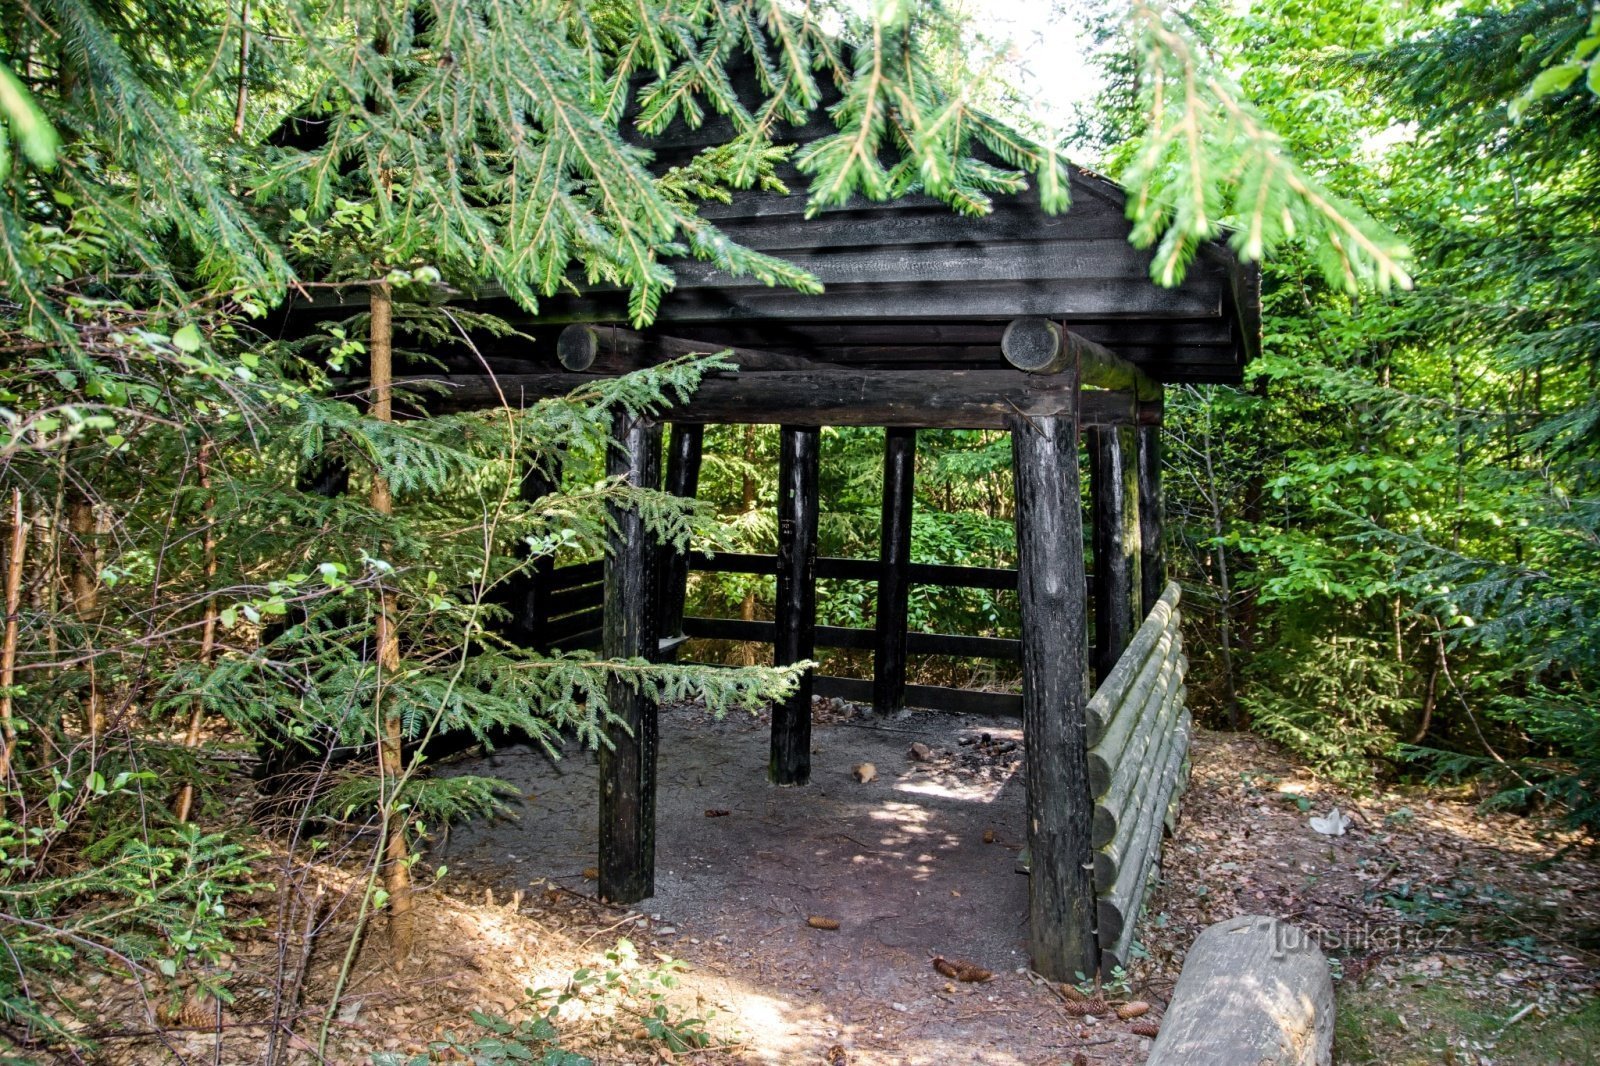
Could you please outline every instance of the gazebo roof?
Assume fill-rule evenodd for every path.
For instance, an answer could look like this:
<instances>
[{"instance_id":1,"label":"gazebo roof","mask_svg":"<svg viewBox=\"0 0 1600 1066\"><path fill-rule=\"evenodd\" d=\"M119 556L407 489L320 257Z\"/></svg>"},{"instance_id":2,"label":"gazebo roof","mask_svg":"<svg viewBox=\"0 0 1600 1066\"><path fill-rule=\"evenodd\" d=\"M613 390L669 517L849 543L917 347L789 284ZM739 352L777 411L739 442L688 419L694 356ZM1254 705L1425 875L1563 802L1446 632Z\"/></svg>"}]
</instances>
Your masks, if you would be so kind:
<instances>
[{"instance_id":1,"label":"gazebo roof","mask_svg":"<svg viewBox=\"0 0 1600 1066\"><path fill-rule=\"evenodd\" d=\"M1124 190L1106 179L1076 166L1071 170L1071 209L1059 215L1045 213L1034 190L995 198L991 214L969 218L924 195L874 203L860 198L807 219L806 177L788 168L789 194L757 190L735 192L731 203L703 205L700 213L733 241L787 260L811 272L825 287L819 296L768 286L753 278L731 276L706 263L690 259L671 261L677 285L661 299L653 332L686 341L749 348L862 370L1007 370L999 342L1007 323L1019 317L1046 317L1136 365L1156 382L1237 383L1260 344L1260 267L1241 263L1222 240L1202 246L1181 285L1167 289L1150 280L1152 253L1132 247ZM577 291L544 298L534 316L484 290L475 297L541 340L534 351L489 342L484 348L497 372L555 367L554 333L570 323L627 324L627 291L621 287L578 284ZM696 129L678 120L658 136L633 140L656 154L657 168L684 162L705 147L726 143L736 135L729 119L713 114ZM803 145L837 131L821 107L804 126L778 128L775 143ZM288 312L329 309L322 299Z\"/></svg>"}]
</instances>

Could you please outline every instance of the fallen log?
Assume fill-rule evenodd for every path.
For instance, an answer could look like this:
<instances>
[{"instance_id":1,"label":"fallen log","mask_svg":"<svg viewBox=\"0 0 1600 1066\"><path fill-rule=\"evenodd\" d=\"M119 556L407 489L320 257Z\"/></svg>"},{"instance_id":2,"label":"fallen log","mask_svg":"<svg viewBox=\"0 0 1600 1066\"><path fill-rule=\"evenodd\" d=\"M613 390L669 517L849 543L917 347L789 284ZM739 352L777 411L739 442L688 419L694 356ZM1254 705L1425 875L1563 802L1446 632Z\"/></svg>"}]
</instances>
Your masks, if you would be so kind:
<instances>
[{"instance_id":1,"label":"fallen log","mask_svg":"<svg viewBox=\"0 0 1600 1066\"><path fill-rule=\"evenodd\" d=\"M1258 915L1237 917L1205 928L1191 947L1146 1066L1328 1066L1331 1062L1335 1003L1328 961L1306 931L1279 919Z\"/></svg>"}]
</instances>

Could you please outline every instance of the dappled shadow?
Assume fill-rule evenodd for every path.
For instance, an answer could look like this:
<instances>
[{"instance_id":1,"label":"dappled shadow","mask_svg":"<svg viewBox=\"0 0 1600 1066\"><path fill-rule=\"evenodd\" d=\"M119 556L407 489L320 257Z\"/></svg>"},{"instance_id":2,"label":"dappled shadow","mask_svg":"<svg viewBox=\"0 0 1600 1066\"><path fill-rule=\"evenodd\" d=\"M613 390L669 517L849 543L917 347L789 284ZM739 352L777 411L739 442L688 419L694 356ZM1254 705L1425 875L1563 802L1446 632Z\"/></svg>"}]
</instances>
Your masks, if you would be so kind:
<instances>
[{"instance_id":1,"label":"dappled shadow","mask_svg":"<svg viewBox=\"0 0 1600 1066\"><path fill-rule=\"evenodd\" d=\"M1024 829L1021 735L1014 723L929 714L816 725L811 785L777 789L765 781L769 727L764 720L731 716L719 723L691 708L662 713L656 896L637 905L658 948L688 958L720 986L737 1025L748 1026L754 1057L788 1062L797 1046L813 1057L835 1042L850 1046L853 1063L977 1062L1003 1064L1057 1061L1073 1042L1056 1002L1017 971L1027 964L1027 878L1014 871ZM530 797L518 820L459 828L436 852L453 867L497 868L508 885L545 878L590 895L595 886L581 875L596 863L597 777L593 755L574 750L558 763L520 748L451 768L506 777ZM932 969L933 954L972 962L998 974L991 983L958 986ZM877 777L863 784L851 773L863 761L875 764ZM838 920L837 931L808 927L811 916ZM908 756L913 741L933 749L926 762Z\"/></svg>"}]
</instances>

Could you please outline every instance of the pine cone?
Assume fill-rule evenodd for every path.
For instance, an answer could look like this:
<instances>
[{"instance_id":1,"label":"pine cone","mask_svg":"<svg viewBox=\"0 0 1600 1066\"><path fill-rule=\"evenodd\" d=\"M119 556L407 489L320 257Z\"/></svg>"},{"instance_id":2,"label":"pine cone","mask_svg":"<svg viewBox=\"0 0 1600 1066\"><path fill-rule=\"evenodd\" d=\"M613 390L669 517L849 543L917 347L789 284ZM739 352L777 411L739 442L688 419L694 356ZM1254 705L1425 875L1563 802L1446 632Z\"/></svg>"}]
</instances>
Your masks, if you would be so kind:
<instances>
[{"instance_id":1,"label":"pine cone","mask_svg":"<svg viewBox=\"0 0 1600 1066\"><path fill-rule=\"evenodd\" d=\"M1160 1027L1159 1023L1153 1020L1144 1019L1135 1022L1128 1028L1136 1035L1154 1038L1159 1035Z\"/></svg>"},{"instance_id":2,"label":"pine cone","mask_svg":"<svg viewBox=\"0 0 1600 1066\"><path fill-rule=\"evenodd\" d=\"M1116 1008L1116 1014L1120 1019L1129 1020L1137 1018L1147 1013L1150 1009L1150 1003L1136 1000L1125 1003Z\"/></svg>"},{"instance_id":3,"label":"pine cone","mask_svg":"<svg viewBox=\"0 0 1600 1066\"><path fill-rule=\"evenodd\" d=\"M1066 1004L1065 1008L1068 1014L1075 1017L1081 1017L1093 1015L1102 1015L1111 1013L1111 1007L1102 996L1097 995L1092 998Z\"/></svg>"}]
</instances>

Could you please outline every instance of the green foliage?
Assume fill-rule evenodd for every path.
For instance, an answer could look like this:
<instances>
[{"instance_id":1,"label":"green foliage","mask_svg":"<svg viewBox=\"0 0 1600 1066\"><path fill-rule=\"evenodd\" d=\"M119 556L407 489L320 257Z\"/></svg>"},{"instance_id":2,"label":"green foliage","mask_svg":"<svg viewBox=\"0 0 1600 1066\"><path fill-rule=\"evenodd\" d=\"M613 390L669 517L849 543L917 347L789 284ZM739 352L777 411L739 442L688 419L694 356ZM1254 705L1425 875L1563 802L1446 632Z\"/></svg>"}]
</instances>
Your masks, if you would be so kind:
<instances>
[{"instance_id":1,"label":"green foliage","mask_svg":"<svg viewBox=\"0 0 1600 1066\"><path fill-rule=\"evenodd\" d=\"M1284 140L1225 72L1168 12L1153 4L1135 3L1131 31L1140 59L1140 135L1127 151L1121 177L1138 192L1128 203L1137 245L1157 245L1151 275L1163 285L1177 284L1202 242L1225 232L1242 258L1253 261L1293 240L1308 240L1321 273L1353 293L1370 284L1381 290L1410 286L1404 246L1352 204L1338 197L1298 163Z\"/></svg>"},{"instance_id":2,"label":"green foliage","mask_svg":"<svg viewBox=\"0 0 1600 1066\"><path fill-rule=\"evenodd\" d=\"M666 956L656 966L643 966L632 942L624 938L604 954L606 965L602 970L578 969L562 990L547 988L527 989L521 1010L527 1016L515 1021L487 1013L472 1012L472 1022L489 1035L466 1038L451 1034L431 1044L429 1051L412 1057L390 1052L373 1055L372 1066L426 1066L433 1062L458 1058L485 1066L535 1062L544 1066L589 1066L591 1059L562 1048L558 1024L562 1007L576 1000L604 1000L621 1016L636 1022L646 1041L659 1045L665 1056L705 1049L715 1045L707 1027L713 1011L703 1017L681 1015L670 1003L669 996L686 964Z\"/></svg>"},{"instance_id":3,"label":"green foliage","mask_svg":"<svg viewBox=\"0 0 1600 1066\"><path fill-rule=\"evenodd\" d=\"M1344 783L1360 785L1371 783L1376 761L1394 756L1398 744L1397 725L1405 722L1411 705L1405 697L1409 671L1393 659L1393 650L1360 638L1313 635L1279 640L1273 647L1257 654L1250 663L1243 703L1256 730L1282 743L1319 772Z\"/></svg>"},{"instance_id":4,"label":"green foliage","mask_svg":"<svg viewBox=\"0 0 1600 1066\"><path fill-rule=\"evenodd\" d=\"M1188 26L1316 181L1338 199L1359 202L1415 249L1415 291L1357 296L1327 278L1315 249L1277 257L1265 269L1265 348L1243 389L1169 392L1168 505L1185 574L1197 688L1248 711L1255 724L1339 776L1365 778L1368 761L1421 734L1423 751L1406 752L1446 772L1483 771L1510 789L1508 802L1559 801L1578 826L1594 827L1599 583L1594 319L1600 306L1589 235L1600 212L1600 179L1591 150L1600 106L1575 84L1558 95L1545 75L1585 48L1593 13L1576 4L1538 1L1497 8L1391 10L1356 1L1331 5L1284 0L1234 16L1196 8ZM1135 135L1144 114L1129 84L1117 83L1127 127ZM1156 130L1170 146L1191 128L1175 103L1174 118Z\"/></svg>"},{"instance_id":5,"label":"green foliage","mask_svg":"<svg viewBox=\"0 0 1600 1066\"><path fill-rule=\"evenodd\" d=\"M0 971L0 1022L8 1033L30 1028L59 1039L72 1039L37 997L34 983L80 976L84 968L129 970L144 983L158 983L195 963L209 963L232 946L229 938L257 922L240 920L233 908L239 898L266 886L257 881L256 856L222 833L204 833L193 825L142 830L136 825L99 834L83 852L84 863L64 873L47 858L53 846L66 842L84 808L74 802L82 789L96 804L113 805L134 796L132 775L124 772L108 783L91 771L88 782L57 781L48 823L0 820L0 941L5 946L9 964Z\"/></svg>"}]
</instances>

